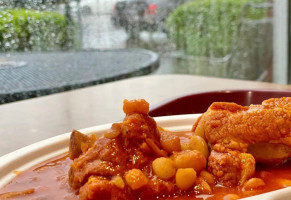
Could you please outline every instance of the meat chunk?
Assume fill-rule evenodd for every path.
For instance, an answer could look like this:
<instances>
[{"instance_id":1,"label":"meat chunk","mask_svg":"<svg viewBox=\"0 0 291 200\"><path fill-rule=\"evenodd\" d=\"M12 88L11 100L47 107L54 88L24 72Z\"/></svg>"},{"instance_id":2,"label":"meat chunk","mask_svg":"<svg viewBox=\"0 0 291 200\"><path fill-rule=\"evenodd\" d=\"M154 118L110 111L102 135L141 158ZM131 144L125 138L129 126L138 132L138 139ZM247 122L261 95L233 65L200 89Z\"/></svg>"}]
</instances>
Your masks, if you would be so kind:
<instances>
[{"instance_id":1,"label":"meat chunk","mask_svg":"<svg viewBox=\"0 0 291 200\"><path fill-rule=\"evenodd\" d=\"M255 160L251 154L245 153L241 153L237 151L230 151L223 153L213 150L210 155L208 161L208 170L213 173L222 184L226 186L233 186L238 184L240 185L253 176L255 172Z\"/></svg>"},{"instance_id":2,"label":"meat chunk","mask_svg":"<svg viewBox=\"0 0 291 200\"><path fill-rule=\"evenodd\" d=\"M209 160L208 168L220 181L226 185L241 185L249 178L253 175L255 166L254 158L262 162L270 161L280 163L290 157L289 148L291 145L291 97L283 97L285 98L270 99L263 102L262 105L252 105L248 107L241 106L233 103L227 103L221 102L212 104L207 111L193 126L193 131L197 134L206 138L208 142L212 147L212 151ZM255 154L252 155L247 152L249 146L259 144L257 143L279 144L284 146L271 145L267 146L263 145L253 146L249 147L250 152L264 151L267 147L270 151L280 148L281 153L275 154L268 158L264 159L260 159L261 155ZM246 165L250 170L241 167Z\"/></svg>"},{"instance_id":3,"label":"meat chunk","mask_svg":"<svg viewBox=\"0 0 291 200\"><path fill-rule=\"evenodd\" d=\"M97 138L96 139L96 135L92 135L88 136L79 132L80 131L74 130L73 130L71 134L69 148L69 156L72 160L78 157L83 153L87 151L93 145Z\"/></svg>"},{"instance_id":4,"label":"meat chunk","mask_svg":"<svg viewBox=\"0 0 291 200\"><path fill-rule=\"evenodd\" d=\"M255 158L257 162L269 164L275 164L282 163L287 159L291 157L291 147L288 146L283 144L262 143L261 143L256 143L248 146L247 152L253 155Z\"/></svg>"},{"instance_id":5,"label":"meat chunk","mask_svg":"<svg viewBox=\"0 0 291 200\"><path fill-rule=\"evenodd\" d=\"M71 166L69 173L69 180L72 187L76 189L85 183L90 175L107 176L112 176L116 175L120 173L124 170L126 162L126 158L127 156L125 151L122 147L120 143L115 139L99 138L95 143L89 150L76 159L74 161Z\"/></svg>"},{"instance_id":6,"label":"meat chunk","mask_svg":"<svg viewBox=\"0 0 291 200\"><path fill-rule=\"evenodd\" d=\"M110 180L101 176L90 176L90 177L87 183L82 187L81 188L79 194L80 200L105 200L109 199L114 200L125 200L127 199L129 195L126 190L122 190L124 189L118 187Z\"/></svg>"},{"instance_id":7,"label":"meat chunk","mask_svg":"<svg viewBox=\"0 0 291 200\"><path fill-rule=\"evenodd\" d=\"M102 137L95 141L93 145L90 145L90 140L85 136L75 132L72 133L71 144L72 147L70 151L72 156L70 156L74 161L71 166L69 173L69 181L71 186L75 189L79 189L80 199L84 200L95 199L137 199L141 196L152 196L156 194L161 194L170 192L174 187L172 183L160 180L152 177L151 163L156 157L167 156L167 152L161 149L159 130L154 119L148 116L149 105L146 101L142 100L129 101L125 100L123 109L126 115L123 122L113 124L110 130ZM138 188L131 188L128 183L122 188L117 187L113 180L117 175L122 183L127 173L134 170L138 171L142 174L145 173L149 181L147 181ZM84 152L80 147L87 142L90 147Z\"/></svg>"}]
</instances>

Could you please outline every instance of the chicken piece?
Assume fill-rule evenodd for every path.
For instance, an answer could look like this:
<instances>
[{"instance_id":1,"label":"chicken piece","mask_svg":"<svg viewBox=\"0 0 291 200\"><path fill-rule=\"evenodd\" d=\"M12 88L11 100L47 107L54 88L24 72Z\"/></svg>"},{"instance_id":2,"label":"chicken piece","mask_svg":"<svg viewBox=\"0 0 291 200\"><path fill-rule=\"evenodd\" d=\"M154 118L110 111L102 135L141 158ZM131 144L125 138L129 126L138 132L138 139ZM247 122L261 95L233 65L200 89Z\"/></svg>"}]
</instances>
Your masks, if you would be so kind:
<instances>
[{"instance_id":1,"label":"chicken piece","mask_svg":"<svg viewBox=\"0 0 291 200\"><path fill-rule=\"evenodd\" d=\"M208 168L218 179L222 183L229 186L234 185L241 185L249 178L253 176L255 167L255 159L261 162L265 162L280 163L290 157L291 139L291 97L282 97L284 98L270 99L265 101L260 105L252 105L248 107L238 105L234 103L226 103L222 102L214 103L210 106L206 113L201 116L193 126L193 131L197 134L206 138L212 149L209 159ZM268 155L266 154L279 149L276 154ZM263 143L272 145L261 145Z\"/></svg>"},{"instance_id":2,"label":"chicken piece","mask_svg":"<svg viewBox=\"0 0 291 200\"><path fill-rule=\"evenodd\" d=\"M228 152L221 153L214 150L213 150L210 155L208 161L208 171L212 172L215 177L224 185L229 187L237 185L241 185L250 178L252 177L255 172L255 160L251 154L245 153L241 153L238 151L234 151L228 150Z\"/></svg>"},{"instance_id":3,"label":"chicken piece","mask_svg":"<svg viewBox=\"0 0 291 200\"><path fill-rule=\"evenodd\" d=\"M92 175L103 176L113 176L118 174L125 170L126 161L127 155L125 150L123 149L122 144L115 139L99 138L95 143L90 149L79 157L75 159L70 168L69 173L69 181L71 186L75 189L79 188L87 181L88 177Z\"/></svg>"},{"instance_id":4,"label":"chicken piece","mask_svg":"<svg viewBox=\"0 0 291 200\"><path fill-rule=\"evenodd\" d=\"M252 144L248 146L247 152L253 155L257 163L258 162L268 164L275 164L282 163L286 160L291 157L291 147L288 146L283 144L260 143L259 143L255 143L257 144Z\"/></svg>"},{"instance_id":5,"label":"chicken piece","mask_svg":"<svg viewBox=\"0 0 291 200\"><path fill-rule=\"evenodd\" d=\"M160 136L156 123L148 114L149 108L149 104L144 100L138 100L130 101L124 100L124 109L126 116L122 123L114 123L111 128L104 136L96 140L92 146L90 140L85 136L80 135L74 131L71 136L70 151L71 159L74 159L69 172L69 182L72 188L79 189L80 199L86 200L93 199L135 199L139 196L132 193L136 192L127 186L122 189L117 187L109 180L116 176L124 177L129 170L136 169L146 171L147 176L151 176L152 172L148 169L155 157L167 156L167 152L161 149ZM166 181L160 181L158 179L151 180L144 186L140 190L139 194L146 193L152 195L157 193L160 194L174 188L169 186L171 184ZM83 152L80 145L87 142L90 147L87 151ZM77 144L71 141L80 141Z\"/></svg>"}]
</instances>

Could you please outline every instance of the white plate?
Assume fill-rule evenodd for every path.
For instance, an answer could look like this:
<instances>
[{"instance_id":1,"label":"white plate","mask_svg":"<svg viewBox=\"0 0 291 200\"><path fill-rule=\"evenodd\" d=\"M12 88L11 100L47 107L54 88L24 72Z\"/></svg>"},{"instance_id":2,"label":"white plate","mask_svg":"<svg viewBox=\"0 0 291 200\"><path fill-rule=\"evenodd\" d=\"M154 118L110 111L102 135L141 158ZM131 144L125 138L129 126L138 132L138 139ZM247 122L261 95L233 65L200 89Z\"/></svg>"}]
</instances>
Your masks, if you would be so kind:
<instances>
[{"instance_id":1,"label":"white plate","mask_svg":"<svg viewBox=\"0 0 291 200\"><path fill-rule=\"evenodd\" d=\"M68 151L69 138L71 133L67 133L45 140L44 140L15 151L4 156L0 157L0 189L7 184L16 176L14 171L23 171L39 163L47 160L62 153L64 153ZM164 117L156 117L155 120L159 126L172 131L184 131L191 130L192 126L197 119L201 114L191 114L189 115L166 116ZM267 193L247 198L244 200L274 200L291 199L291 187ZM79 131L86 134L93 133L99 136L103 135L111 126L111 124L104 124L106 125L97 126L84 129Z\"/></svg>"}]
</instances>

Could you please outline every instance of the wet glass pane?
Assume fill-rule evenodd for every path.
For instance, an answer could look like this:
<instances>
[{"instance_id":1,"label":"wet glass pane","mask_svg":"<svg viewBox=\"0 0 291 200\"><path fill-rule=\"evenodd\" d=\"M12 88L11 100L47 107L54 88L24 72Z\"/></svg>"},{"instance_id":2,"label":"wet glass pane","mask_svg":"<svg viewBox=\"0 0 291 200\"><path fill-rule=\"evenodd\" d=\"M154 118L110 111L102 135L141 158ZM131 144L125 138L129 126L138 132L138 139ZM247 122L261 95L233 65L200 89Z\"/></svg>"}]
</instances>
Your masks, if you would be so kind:
<instances>
[{"instance_id":1,"label":"wet glass pane","mask_svg":"<svg viewBox=\"0 0 291 200\"><path fill-rule=\"evenodd\" d=\"M149 74L188 74L272 82L273 36L273 1L269 0L0 0L0 95L1 103L14 100L58 92L133 76ZM160 57L158 70L142 71L121 77L126 73L113 53L108 57L106 62L94 59L94 52L107 51L117 51L130 54L134 48L146 50ZM30 93L33 82L41 78L49 82L56 82L52 89L49 84L41 87L36 83L34 93ZM149 63L154 59L150 57L139 58L135 56L135 62L128 58L123 62L136 63L140 62ZM72 75L67 79L66 74L50 73L56 70L65 71L75 74L85 74L81 77ZM102 62L115 67L110 72L98 68ZM45 78L39 75L40 72L51 74ZM116 78L108 79L113 70ZM88 76L98 72L98 82L96 77ZM24 98L22 91L27 91ZM70 59L71 56L80 60ZM88 66L85 71L83 65ZM137 66L135 71L139 70Z\"/></svg>"}]
</instances>

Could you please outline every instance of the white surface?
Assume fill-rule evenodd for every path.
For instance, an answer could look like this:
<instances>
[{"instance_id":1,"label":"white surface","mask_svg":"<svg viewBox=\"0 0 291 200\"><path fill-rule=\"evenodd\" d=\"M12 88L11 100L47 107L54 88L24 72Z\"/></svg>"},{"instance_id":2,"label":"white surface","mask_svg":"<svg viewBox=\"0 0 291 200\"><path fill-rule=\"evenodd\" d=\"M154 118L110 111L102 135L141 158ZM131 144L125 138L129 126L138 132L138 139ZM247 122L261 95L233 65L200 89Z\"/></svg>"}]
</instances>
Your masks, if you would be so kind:
<instances>
[{"instance_id":1,"label":"white surface","mask_svg":"<svg viewBox=\"0 0 291 200\"><path fill-rule=\"evenodd\" d=\"M66 133L37 143L36 143L13 152L4 156L0 157L0 188L4 186L15 177L14 171L22 171L27 169L39 163L49 159L60 154L68 151L68 148L70 133ZM166 129L173 131L184 131L191 130L193 125L195 121L201 114L191 114L189 115L183 115L160 117L156 117L155 119L158 125ZM243 200L273 200L290 199L291 195L291 187L282 189L264 194L246 198ZM111 124L105 124L80 130L81 132L86 134L93 133L100 136L104 134L111 126Z\"/></svg>"}]
</instances>

